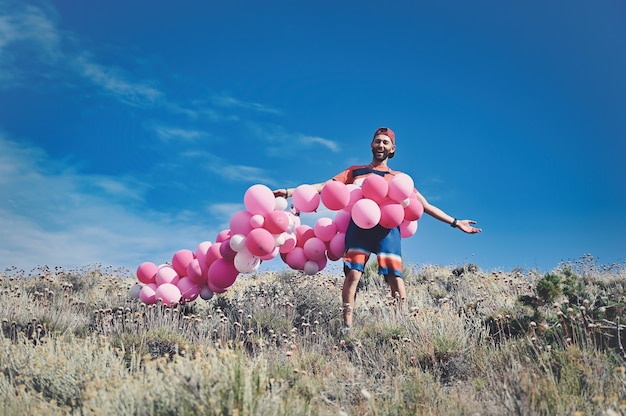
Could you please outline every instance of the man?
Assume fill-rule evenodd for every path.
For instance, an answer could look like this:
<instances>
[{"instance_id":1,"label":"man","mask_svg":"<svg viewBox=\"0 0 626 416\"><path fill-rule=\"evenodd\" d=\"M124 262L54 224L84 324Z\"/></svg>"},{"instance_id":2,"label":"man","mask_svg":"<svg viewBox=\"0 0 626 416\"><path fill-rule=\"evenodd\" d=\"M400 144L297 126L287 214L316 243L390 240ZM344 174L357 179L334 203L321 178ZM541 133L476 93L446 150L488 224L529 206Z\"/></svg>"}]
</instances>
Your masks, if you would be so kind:
<instances>
[{"instance_id":1,"label":"man","mask_svg":"<svg viewBox=\"0 0 626 416\"><path fill-rule=\"evenodd\" d=\"M390 288L392 297L397 297L403 306L406 301L406 292L402 272L401 249L401 237L399 227L392 229L388 229L378 225L371 229L361 229L351 220L345 236L346 247L344 257L344 269L345 277L342 293L344 328L349 329L352 324L354 307L358 283L364 271L364 267L372 253L376 253L379 266L379 273L383 275ZM330 179L348 184L355 183L360 184L365 177L372 174L380 175L388 181L400 172L391 170L388 166L388 160L394 157L396 148L394 131L386 127L376 129L371 143L372 161L369 165L352 166ZM479 233L482 229L471 226L477 222L470 220L459 220L449 215L439 208L429 203L423 195L415 189L417 199L423 204L424 212L441 221L470 234ZM288 197L293 194L294 188L274 190L274 195ZM327 182L312 185L320 192Z\"/></svg>"}]
</instances>

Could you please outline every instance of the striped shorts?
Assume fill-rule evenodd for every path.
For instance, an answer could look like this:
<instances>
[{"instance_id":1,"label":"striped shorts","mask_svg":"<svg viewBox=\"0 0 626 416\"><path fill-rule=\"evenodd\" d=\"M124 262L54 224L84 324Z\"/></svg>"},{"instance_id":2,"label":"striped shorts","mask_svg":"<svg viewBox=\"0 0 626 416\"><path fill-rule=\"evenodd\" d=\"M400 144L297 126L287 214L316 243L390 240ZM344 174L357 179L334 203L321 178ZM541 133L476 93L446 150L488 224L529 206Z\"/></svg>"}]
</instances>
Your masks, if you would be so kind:
<instances>
[{"instance_id":1,"label":"striped shorts","mask_svg":"<svg viewBox=\"0 0 626 416\"><path fill-rule=\"evenodd\" d=\"M344 267L353 270L364 271L364 267L372 253L377 254L378 266L379 274L385 275L393 275L402 278L401 239L399 227L392 229L388 229L377 224L373 229L363 229L359 227L351 220L346 232L345 241Z\"/></svg>"}]
</instances>

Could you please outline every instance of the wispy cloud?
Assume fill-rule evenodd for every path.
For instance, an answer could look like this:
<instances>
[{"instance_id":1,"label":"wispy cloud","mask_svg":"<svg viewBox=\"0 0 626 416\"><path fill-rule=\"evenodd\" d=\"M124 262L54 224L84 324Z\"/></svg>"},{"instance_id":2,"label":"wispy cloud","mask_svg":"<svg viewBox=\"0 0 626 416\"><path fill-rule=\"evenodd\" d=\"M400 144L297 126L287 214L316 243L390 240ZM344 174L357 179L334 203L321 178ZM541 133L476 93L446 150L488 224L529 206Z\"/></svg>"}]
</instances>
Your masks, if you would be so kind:
<instances>
[{"instance_id":1,"label":"wispy cloud","mask_svg":"<svg viewBox=\"0 0 626 416\"><path fill-rule=\"evenodd\" d=\"M206 136L206 132L198 130L190 129L185 129L173 127L169 127L162 125L151 125L151 127L156 133L158 137L166 141L175 140L193 141Z\"/></svg>"},{"instance_id":2,"label":"wispy cloud","mask_svg":"<svg viewBox=\"0 0 626 416\"><path fill-rule=\"evenodd\" d=\"M129 208L142 193L141 185L131 179L126 183L119 178L79 174L70 166L64 168L60 162L51 159L39 148L10 140L0 133L0 166L3 170L0 179L0 236L0 267L16 266L27 269L45 264L72 267L95 263L118 266L133 267L143 261L161 262L170 260L173 253L180 248L194 248L197 243L215 235L208 223L200 223L197 218L173 217L168 214L153 211L147 206L137 212Z\"/></svg>"},{"instance_id":3,"label":"wispy cloud","mask_svg":"<svg viewBox=\"0 0 626 416\"><path fill-rule=\"evenodd\" d=\"M279 114L283 113L279 110L259 103L242 101L234 97L222 94L212 97L213 104L219 107L244 109L251 110L258 112L268 113L273 114Z\"/></svg>"},{"instance_id":4,"label":"wispy cloud","mask_svg":"<svg viewBox=\"0 0 626 416\"><path fill-rule=\"evenodd\" d=\"M318 137L305 136L300 137L300 142L305 145L309 146L318 145L325 147L333 152L340 152L340 146L336 142L326 139Z\"/></svg>"},{"instance_id":5,"label":"wispy cloud","mask_svg":"<svg viewBox=\"0 0 626 416\"><path fill-rule=\"evenodd\" d=\"M78 73L98 86L105 92L115 97L120 101L131 106L145 107L154 105L163 99L163 93L157 89L145 82L137 82L129 81L126 74L122 70L97 64L86 54L84 54L75 58L74 60Z\"/></svg>"}]
</instances>

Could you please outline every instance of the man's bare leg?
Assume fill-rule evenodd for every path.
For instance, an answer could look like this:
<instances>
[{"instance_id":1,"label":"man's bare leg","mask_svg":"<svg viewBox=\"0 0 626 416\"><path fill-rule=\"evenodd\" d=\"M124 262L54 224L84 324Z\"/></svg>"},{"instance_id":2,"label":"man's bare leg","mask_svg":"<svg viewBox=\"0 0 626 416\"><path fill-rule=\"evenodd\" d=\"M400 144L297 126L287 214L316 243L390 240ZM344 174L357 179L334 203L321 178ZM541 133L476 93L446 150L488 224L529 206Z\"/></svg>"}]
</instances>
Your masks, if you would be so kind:
<instances>
[{"instance_id":1,"label":"man's bare leg","mask_svg":"<svg viewBox=\"0 0 626 416\"><path fill-rule=\"evenodd\" d=\"M353 311L355 304L356 295L358 283L363 273L355 269L345 270L345 277L342 291L343 313L344 326L349 328L352 324L353 316Z\"/></svg>"}]
</instances>

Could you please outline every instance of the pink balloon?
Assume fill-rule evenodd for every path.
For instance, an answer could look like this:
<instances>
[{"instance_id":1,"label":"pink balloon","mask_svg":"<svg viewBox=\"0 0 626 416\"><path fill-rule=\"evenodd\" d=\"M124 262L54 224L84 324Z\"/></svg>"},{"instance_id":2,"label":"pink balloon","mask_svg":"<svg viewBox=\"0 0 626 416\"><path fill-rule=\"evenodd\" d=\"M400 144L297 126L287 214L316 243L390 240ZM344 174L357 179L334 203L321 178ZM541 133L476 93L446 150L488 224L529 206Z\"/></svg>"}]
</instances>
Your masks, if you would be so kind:
<instances>
[{"instance_id":1,"label":"pink balloon","mask_svg":"<svg viewBox=\"0 0 626 416\"><path fill-rule=\"evenodd\" d=\"M208 279L209 287L213 290L212 285L217 288L226 289L233 285L239 273L239 272L235 267L233 263L222 259L217 259L211 266L208 273L209 277Z\"/></svg>"},{"instance_id":2,"label":"pink balloon","mask_svg":"<svg viewBox=\"0 0 626 416\"><path fill-rule=\"evenodd\" d=\"M199 259L196 258L190 262L187 268L187 277L192 281L197 284L202 283L206 280L203 276L203 271Z\"/></svg>"},{"instance_id":3,"label":"pink balloon","mask_svg":"<svg viewBox=\"0 0 626 416\"><path fill-rule=\"evenodd\" d=\"M343 257L345 249L345 233L337 233L331 240L328 244L328 258L334 261L338 260Z\"/></svg>"},{"instance_id":4,"label":"pink balloon","mask_svg":"<svg viewBox=\"0 0 626 416\"><path fill-rule=\"evenodd\" d=\"M150 283L145 285L141 288L139 296L141 301L145 303L146 304L155 304L156 302L156 290L157 286L156 283Z\"/></svg>"},{"instance_id":5,"label":"pink balloon","mask_svg":"<svg viewBox=\"0 0 626 416\"><path fill-rule=\"evenodd\" d=\"M172 258L172 266L179 276L183 277L187 275L187 267L190 262L195 258L194 253L190 250L186 249L182 249L177 251Z\"/></svg>"},{"instance_id":6,"label":"pink balloon","mask_svg":"<svg viewBox=\"0 0 626 416\"><path fill-rule=\"evenodd\" d=\"M295 232L297 240L297 246L299 247L303 247L304 243L310 238L314 237L315 235L314 230L311 226L304 224L302 224L296 228Z\"/></svg>"},{"instance_id":7,"label":"pink balloon","mask_svg":"<svg viewBox=\"0 0 626 416\"><path fill-rule=\"evenodd\" d=\"M399 173L392 178L389 183L388 196L391 199L397 202L400 202L409 197L413 192L414 186L414 182L412 178L408 175L403 173Z\"/></svg>"},{"instance_id":8,"label":"pink balloon","mask_svg":"<svg viewBox=\"0 0 626 416\"><path fill-rule=\"evenodd\" d=\"M158 268L155 263L149 262L142 262L138 267L136 273L138 280L144 284L155 283L156 273L157 275Z\"/></svg>"},{"instance_id":9,"label":"pink balloon","mask_svg":"<svg viewBox=\"0 0 626 416\"><path fill-rule=\"evenodd\" d=\"M236 254L236 252L231 246L230 242L231 238L229 238L221 242L221 243L219 248L221 257L224 259L228 261L233 261L234 258Z\"/></svg>"},{"instance_id":10,"label":"pink balloon","mask_svg":"<svg viewBox=\"0 0 626 416\"><path fill-rule=\"evenodd\" d=\"M180 278L176 271L170 265L166 265L159 268L156 275L156 284L159 286L166 283L176 284Z\"/></svg>"},{"instance_id":11,"label":"pink balloon","mask_svg":"<svg viewBox=\"0 0 626 416\"><path fill-rule=\"evenodd\" d=\"M313 228L315 236L325 242L330 241L337 233L337 228L332 219L327 217L323 217L318 219L315 223Z\"/></svg>"},{"instance_id":12,"label":"pink balloon","mask_svg":"<svg viewBox=\"0 0 626 416\"><path fill-rule=\"evenodd\" d=\"M307 260L306 256L304 253L304 249L300 247L295 247L293 250L286 254L285 261L289 267L295 270L303 270L305 264Z\"/></svg>"},{"instance_id":13,"label":"pink balloon","mask_svg":"<svg viewBox=\"0 0 626 416\"><path fill-rule=\"evenodd\" d=\"M316 189L312 185L304 184L297 187L294 191L292 197L293 202L295 207L298 211L305 212L314 212L318 207L321 199L319 194Z\"/></svg>"},{"instance_id":14,"label":"pink balloon","mask_svg":"<svg viewBox=\"0 0 626 416\"><path fill-rule=\"evenodd\" d=\"M205 241L200 243L199 243L195 251L195 256L199 261L200 265L206 264L206 258L207 252L210 247L213 243L209 241Z\"/></svg>"},{"instance_id":15,"label":"pink balloon","mask_svg":"<svg viewBox=\"0 0 626 416\"><path fill-rule=\"evenodd\" d=\"M275 242L274 237L269 231L263 228L258 228L250 231L246 238L246 247L251 254L258 257L262 257L274 251L275 246Z\"/></svg>"},{"instance_id":16,"label":"pink balloon","mask_svg":"<svg viewBox=\"0 0 626 416\"><path fill-rule=\"evenodd\" d=\"M407 238L412 236L416 233L418 226L418 222L417 220L413 221L410 221L404 220L400 226L400 233L402 238Z\"/></svg>"},{"instance_id":17,"label":"pink balloon","mask_svg":"<svg viewBox=\"0 0 626 416\"><path fill-rule=\"evenodd\" d=\"M279 247L275 247L273 251L264 256L260 257L261 260L266 261L270 260L276 257L279 253Z\"/></svg>"},{"instance_id":18,"label":"pink balloon","mask_svg":"<svg viewBox=\"0 0 626 416\"><path fill-rule=\"evenodd\" d=\"M399 203L392 201L387 201L380 206L381 214L380 223L384 228L392 229L398 227L402 223L404 219L405 213L404 207Z\"/></svg>"},{"instance_id":19,"label":"pink balloon","mask_svg":"<svg viewBox=\"0 0 626 416\"><path fill-rule=\"evenodd\" d=\"M175 284L169 283L164 283L157 286L155 293L156 301L161 301L163 305L167 306L171 306L181 301L181 292L179 288Z\"/></svg>"},{"instance_id":20,"label":"pink balloon","mask_svg":"<svg viewBox=\"0 0 626 416\"><path fill-rule=\"evenodd\" d=\"M365 178L361 187L363 192L363 197L370 199L378 203L382 203L385 199L387 195L389 187L388 182L383 177L376 174L370 174Z\"/></svg>"},{"instance_id":21,"label":"pink balloon","mask_svg":"<svg viewBox=\"0 0 626 416\"><path fill-rule=\"evenodd\" d=\"M273 211L265 215L265 221L264 226L270 233L275 234L280 234L288 229L290 220L286 212L282 211Z\"/></svg>"},{"instance_id":22,"label":"pink balloon","mask_svg":"<svg viewBox=\"0 0 626 416\"><path fill-rule=\"evenodd\" d=\"M284 239L284 243L280 246L279 251L281 253L287 253L294 249L296 247L297 241L295 234L291 233L283 233Z\"/></svg>"},{"instance_id":23,"label":"pink balloon","mask_svg":"<svg viewBox=\"0 0 626 416\"><path fill-rule=\"evenodd\" d=\"M178 287L181 293L182 299L187 302L195 300L198 296L200 292L201 288L197 283L193 281L188 277L182 277L178 282L176 286Z\"/></svg>"},{"instance_id":24,"label":"pink balloon","mask_svg":"<svg viewBox=\"0 0 626 416\"><path fill-rule=\"evenodd\" d=\"M256 184L247 189L244 195L244 204L248 210L253 214L259 214L264 215L274 210L275 204L276 204L274 195L271 189L264 185Z\"/></svg>"},{"instance_id":25,"label":"pink balloon","mask_svg":"<svg viewBox=\"0 0 626 416\"><path fill-rule=\"evenodd\" d=\"M351 217L351 214L349 210L345 209L344 209L337 212L335 217L334 222L339 233L340 232L345 233L349 225Z\"/></svg>"},{"instance_id":26,"label":"pink balloon","mask_svg":"<svg viewBox=\"0 0 626 416\"><path fill-rule=\"evenodd\" d=\"M348 204L346 208L351 207L359 200L363 199L363 192L360 186L359 186L355 184L348 184L347 187L349 191L350 198Z\"/></svg>"},{"instance_id":27,"label":"pink balloon","mask_svg":"<svg viewBox=\"0 0 626 416\"><path fill-rule=\"evenodd\" d=\"M409 205L404 208L404 219L410 221L419 220L424 212L424 208L421 202L417 198L417 196L413 193L411 197L409 197Z\"/></svg>"},{"instance_id":28,"label":"pink balloon","mask_svg":"<svg viewBox=\"0 0 626 416\"><path fill-rule=\"evenodd\" d=\"M381 212L379 206L373 200L365 198L358 201L354 204L351 211L352 215L352 218L356 225L363 229L371 229L379 223L381 216Z\"/></svg>"},{"instance_id":29,"label":"pink balloon","mask_svg":"<svg viewBox=\"0 0 626 416\"><path fill-rule=\"evenodd\" d=\"M326 245L324 241L316 237L312 237L305 242L303 248L305 256L310 260L319 260L326 256Z\"/></svg>"},{"instance_id":30,"label":"pink balloon","mask_svg":"<svg viewBox=\"0 0 626 416\"><path fill-rule=\"evenodd\" d=\"M222 243L220 241L219 243L215 243L211 245L211 246L208 250L205 259L206 257L205 266L206 264L206 269L210 268L211 264L222 257L220 248Z\"/></svg>"},{"instance_id":31,"label":"pink balloon","mask_svg":"<svg viewBox=\"0 0 626 416\"><path fill-rule=\"evenodd\" d=\"M230 229L228 229L220 231L216 237L216 241L217 243L222 242L230 237L232 234Z\"/></svg>"},{"instance_id":32,"label":"pink balloon","mask_svg":"<svg viewBox=\"0 0 626 416\"><path fill-rule=\"evenodd\" d=\"M241 210L232 215L230 221L229 226L232 234L238 234L247 235L252 228L251 223L251 219L253 215L249 211L245 210Z\"/></svg>"},{"instance_id":33,"label":"pink balloon","mask_svg":"<svg viewBox=\"0 0 626 416\"><path fill-rule=\"evenodd\" d=\"M322 202L328 209L336 211L345 208L348 204L350 200L350 191L345 183L337 181L330 181L323 186L321 193L321 198Z\"/></svg>"}]
</instances>

